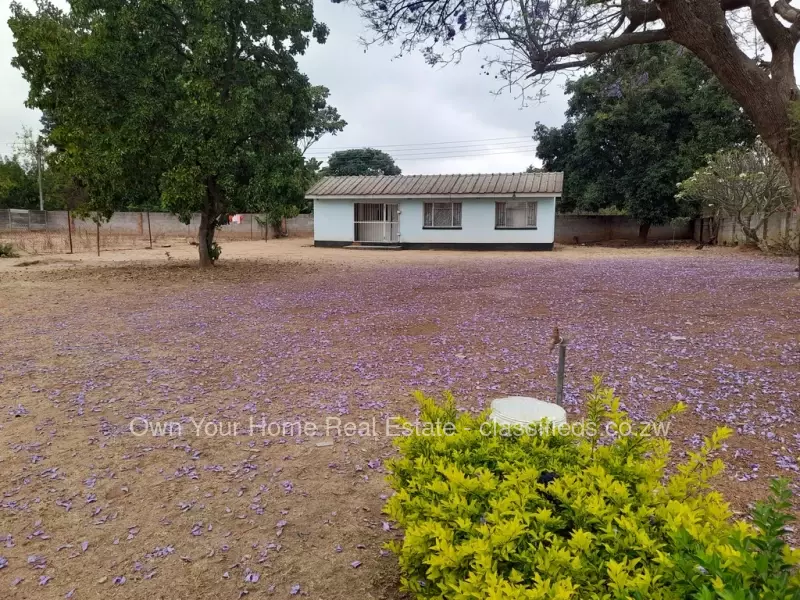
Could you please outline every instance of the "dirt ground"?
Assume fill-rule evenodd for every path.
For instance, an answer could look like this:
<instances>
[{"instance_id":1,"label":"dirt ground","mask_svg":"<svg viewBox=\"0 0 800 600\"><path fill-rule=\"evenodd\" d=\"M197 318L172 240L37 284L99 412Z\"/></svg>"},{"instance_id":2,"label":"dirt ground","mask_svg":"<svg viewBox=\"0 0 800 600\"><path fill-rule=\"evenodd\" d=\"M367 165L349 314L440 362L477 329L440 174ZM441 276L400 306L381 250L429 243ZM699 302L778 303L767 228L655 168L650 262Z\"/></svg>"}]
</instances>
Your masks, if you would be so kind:
<instances>
[{"instance_id":1,"label":"dirt ground","mask_svg":"<svg viewBox=\"0 0 800 600\"><path fill-rule=\"evenodd\" d=\"M645 420L679 399L690 406L669 429L677 459L719 424L736 430L722 454L729 468L716 483L740 512L763 494L770 476L783 475L800 484L800 293L793 262L722 248L559 248L553 253L370 251L312 248L306 239L224 243L221 263L209 272L195 269L196 248L182 242L147 250L0 259L0 598L205 599L252 597L399 599L397 563L381 546L400 534L380 513L386 493L384 461L393 453L385 422L392 416L415 417L410 391L453 391L464 410L482 410L496 397L513 394L552 399L556 365L546 343L556 324L569 336L566 406L577 420L592 373L603 373L635 418ZM347 422L356 423L356 435L347 435Z\"/></svg>"}]
</instances>

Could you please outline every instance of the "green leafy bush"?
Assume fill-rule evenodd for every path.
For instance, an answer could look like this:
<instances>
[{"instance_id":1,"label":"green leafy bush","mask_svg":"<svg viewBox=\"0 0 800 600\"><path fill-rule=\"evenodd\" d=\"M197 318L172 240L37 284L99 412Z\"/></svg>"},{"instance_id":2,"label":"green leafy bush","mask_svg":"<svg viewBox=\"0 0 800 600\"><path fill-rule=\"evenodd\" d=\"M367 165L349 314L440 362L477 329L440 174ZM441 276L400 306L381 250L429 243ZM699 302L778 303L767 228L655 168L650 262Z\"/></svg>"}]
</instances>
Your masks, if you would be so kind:
<instances>
[{"instance_id":1,"label":"green leafy bush","mask_svg":"<svg viewBox=\"0 0 800 600\"><path fill-rule=\"evenodd\" d=\"M222 251L222 246L215 241L213 241L209 249L209 256L212 262L216 262L221 255Z\"/></svg>"},{"instance_id":2,"label":"green leafy bush","mask_svg":"<svg viewBox=\"0 0 800 600\"><path fill-rule=\"evenodd\" d=\"M777 479L772 482L772 497L767 501L756 504L753 514L754 528L743 522L734 523L726 539L712 549L704 547L683 530L676 537L676 565L680 579L692 593L689 597L701 600L731 600L782 599L787 600L800 598L800 584L794 567L800 560L799 552L791 549L783 541L788 532L787 525L794 520L790 513L791 508L790 495L787 479Z\"/></svg>"},{"instance_id":3,"label":"green leafy bush","mask_svg":"<svg viewBox=\"0 0 800 600\"><path fill-rule=\"evenodd\" d=\"M396 493L387 501L385 512L405 530L404 539L389 545L399 557L402 587L420 598L457 599L606 599L751 598L738 595L713 595L740 581L755 581L764 559L750 556L762 543L771 561L779 554L782 567L768 567L796 591L798 587L787 575L795 557L781 542L781 520L765 518L760 531L742 523L731 524L729 507L707 482L724 468L721 461L711 456L731 431L720 428L702 446L667 475L668 439L651 435L652 429L632 424L612 391L596 379L593 393L589 394L583 435L553 431L528 432L488 431L486 415L478 417L458 413L449 394L441 404L418 394L422 421L436 426L420 430L404 422L411 434L397 440L401 455L390 463L389 481ZM680 403L659 417L661 423L684 408ZM631 433L608 438L593 434L608 430ZM785 594L763 598L796 598ZM775 505L777 515L786 505Z\"/></svg>"},{"instance_id":4,"label":"green leafy bush","mask_svg":"<svg viewBox=\"0 0 800 600\"><path fill-rule=\"evenodd\" d=\"M13 247L11 243L0 243L0 258L14 258L19 256L14 251Z\"/></svg>"}]
</instances>

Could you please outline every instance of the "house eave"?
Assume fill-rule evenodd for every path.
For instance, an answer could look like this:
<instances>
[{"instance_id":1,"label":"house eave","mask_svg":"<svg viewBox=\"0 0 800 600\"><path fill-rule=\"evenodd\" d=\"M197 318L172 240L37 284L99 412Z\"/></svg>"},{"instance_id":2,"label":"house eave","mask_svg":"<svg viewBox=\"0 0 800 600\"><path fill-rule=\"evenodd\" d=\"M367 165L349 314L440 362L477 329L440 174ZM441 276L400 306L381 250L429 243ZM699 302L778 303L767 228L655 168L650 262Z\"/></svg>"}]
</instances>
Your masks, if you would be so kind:
<instances>
[{"instance_id":1,"label":"house eave","mask_svg":"<svg viewBox=\"0 0 800 600\"><path fill-rule=\"evenodd\" d=\"M553 192L539 192L541 193L471 194L438 194L416 195L412 194L390 195L306 195L306 199L313 200L323 199L328 200L351 200L374 201L403 200L420 199L424 200L433 199L444 199L453 201L465 199L491 199L502 198L525 199L532 198L536 199L545 198L560 198L561 194Z\"/></svg>"}]
</instances>

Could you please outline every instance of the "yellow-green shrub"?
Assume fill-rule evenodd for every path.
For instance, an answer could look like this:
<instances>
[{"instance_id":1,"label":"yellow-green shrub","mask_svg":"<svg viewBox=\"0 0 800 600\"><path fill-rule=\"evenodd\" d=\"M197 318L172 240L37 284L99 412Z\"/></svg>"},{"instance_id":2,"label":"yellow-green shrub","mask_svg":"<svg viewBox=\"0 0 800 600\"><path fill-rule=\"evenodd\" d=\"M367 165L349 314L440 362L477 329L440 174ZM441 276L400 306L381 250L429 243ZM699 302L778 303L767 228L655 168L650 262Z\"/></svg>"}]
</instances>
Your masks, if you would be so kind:
<instances>
[{"instance_id":1,"label":"yellow-green shrub","mask_svg":"<svg viewBox=\"0 0 800 600\"><path fill-rule=\"evenodd\" d=\"M721 548L727 552L733 529L727 504L719 494L708 487L708 480L723 469L722 462L710 457L730 432L721 428L668 476L665 471L669 441L631 423L612 391L595 378L594 392L588 396L586 431L602 431L610 421L617 432L632 429L632 434L609 439L548 432L519 435L486 434L486 414L478 417L458 413L451 395L438 404L418 393L422 421L439 425L439 436L417 431L397 440L401 455L390 463L389 481L396 493L387 501L386 513L406 531L403 540L389 545L399 558L403 588L421 598L462 599L611 599L616 598L671 599L694 597L712 575L700 570L681 575L700 551L716 556ZM663 421L684 408L679 404L659 418ZM738 530L756 536L750 527L739 524Z\"/></svg>"}]
</instances>

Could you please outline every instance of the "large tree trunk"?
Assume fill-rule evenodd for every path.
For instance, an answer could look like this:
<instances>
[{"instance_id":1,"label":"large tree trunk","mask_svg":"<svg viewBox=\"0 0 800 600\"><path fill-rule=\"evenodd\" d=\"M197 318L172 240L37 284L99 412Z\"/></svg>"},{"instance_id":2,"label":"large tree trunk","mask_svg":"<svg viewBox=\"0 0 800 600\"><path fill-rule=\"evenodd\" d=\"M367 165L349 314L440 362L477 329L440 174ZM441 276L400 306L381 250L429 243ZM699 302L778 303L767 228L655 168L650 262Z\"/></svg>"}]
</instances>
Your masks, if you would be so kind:
<instances>
[{"instance_id":1,"label":"large tree trunk","mask_svg":"<svg viewBox=\"0 0 800 600\"><path fill-rule=\"evenodd\" d=\"M217 184L215 177L211 176L206 180L206 193L202 209L198 237L199 263L201 268L213 267L215 261L215 257L212 250L214 241L214 237L219 217L221 213L222 199L221 195L222 193Z\"/></svg>"},{"instance_id":2,"label":"large tree trunk","mask_svg":"<svg viewBox=\"0 0 800 600\"><path fill-rule=\"evenodd\" d=\"M711 217L709 228L709 239L708 243L711 245L716 245L718 240L720 226L721 224L721 219L716 217Z\"/></svg>"},{"instance_id":3,"label":"large tree trunk","mask_svg":"<svg viewBox=\"0 0 800 600\"><path fill-rule=\"evenodd\" d=\"M800 159L791 162L791 171L784 165L788 172L791 184L793 194L794 206L797 216L796 224L797 228L796 233L798 237L798 268L797 266L798 279L800 279Z\"/></svg>"},{"instance_id":4,"label":"large tree trunk","mask_svg":"<svg viewBox=\"0 0 800 600\"><path fill-rule=\"evenodd\" d=\"M214 238L215 228L213 224L216 218L208 208L204 205L204 209L201 213L200 224L198 234L199 264L201 268L212 267L214 263L211 257L211 249Z\"/></svg>"},{"instance_id":5,"label":"large tree trunk","mask_svg":"<svg viewBox=\"0 0 800 600\"><path fill-rule=\"evenodd\" d=\"M647 240L651 226L650 222L642 222L639 224L638 239L639 243L646 244Z\"/></svg>"},{"instance_id":6,"label":"large tree trunk","mask_svg":"<svg viewBox=\"0 0 800 600\"><path fill-rule=\"evenodd\" d=\"M776 29L772 12L755 3L751 13L754 22L771 49L771 64L769 70L762 68L757 62L742 51L726 22L721 2L682 2L671 0L656 0L661 18L672 40L692 51L713 72L720 82L739 103L753 122L759 135L780 161L791 181L795 207L800 209L800 143L793 136L790 112L791 103L800 99L794 67L796 41L791 33L779 25Z\"/></svg>"}]
</instances>

